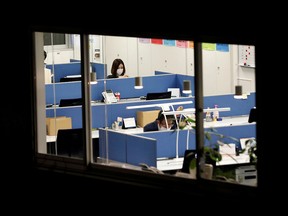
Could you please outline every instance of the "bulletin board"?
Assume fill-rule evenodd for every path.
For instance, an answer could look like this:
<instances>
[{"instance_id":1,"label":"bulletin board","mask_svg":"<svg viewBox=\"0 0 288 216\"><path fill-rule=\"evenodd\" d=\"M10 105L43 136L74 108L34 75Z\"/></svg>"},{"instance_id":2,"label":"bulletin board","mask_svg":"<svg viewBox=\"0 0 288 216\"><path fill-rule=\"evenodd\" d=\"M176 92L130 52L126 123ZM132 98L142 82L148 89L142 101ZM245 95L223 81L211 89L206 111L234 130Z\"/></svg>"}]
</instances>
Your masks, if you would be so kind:
<instances>
[{"instance_id":1,"label":"bulletin board","mask_svg":"<svg viewBox=\"0 0 288 216\"><path fill-rule=\"evenodd\" d=\"M238 49L239 53L238 52L239 60L239 65L244 67L248 67L255 68L255 47L252 45L239 45Z\"/></svg>"}]
</instances>

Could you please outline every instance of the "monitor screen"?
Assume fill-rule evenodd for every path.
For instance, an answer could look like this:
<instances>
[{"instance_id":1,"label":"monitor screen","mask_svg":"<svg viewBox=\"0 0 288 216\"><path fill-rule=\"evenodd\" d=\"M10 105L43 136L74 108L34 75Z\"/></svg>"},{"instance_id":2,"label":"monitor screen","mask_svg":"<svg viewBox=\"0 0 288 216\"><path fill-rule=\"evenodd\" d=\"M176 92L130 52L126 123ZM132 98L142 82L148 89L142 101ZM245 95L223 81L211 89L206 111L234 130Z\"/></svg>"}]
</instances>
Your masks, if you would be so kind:
<instances>
[{"instance_id":1,"label":"monitor screen","mask_svg":"<svg viewBox=\"0 0 288 216\"><path fill-rule=\"evenodd\" d=\"M167 99L171 98L171 91L166 91L168 92L159 92L147 93L146 98L146 100L150 100L163 99Z\"/></svg>"},{"instance_id":2,"label":"monitor screen","mask_svg":"<svg viewBox=\"0 0 288 216\"><path fill-rule=\"evenodd\" d=\"M82 105L82 98L74 98L72 99L60 99L59 107L73 106L77 106Z\"/></svg>"}]
</instances>

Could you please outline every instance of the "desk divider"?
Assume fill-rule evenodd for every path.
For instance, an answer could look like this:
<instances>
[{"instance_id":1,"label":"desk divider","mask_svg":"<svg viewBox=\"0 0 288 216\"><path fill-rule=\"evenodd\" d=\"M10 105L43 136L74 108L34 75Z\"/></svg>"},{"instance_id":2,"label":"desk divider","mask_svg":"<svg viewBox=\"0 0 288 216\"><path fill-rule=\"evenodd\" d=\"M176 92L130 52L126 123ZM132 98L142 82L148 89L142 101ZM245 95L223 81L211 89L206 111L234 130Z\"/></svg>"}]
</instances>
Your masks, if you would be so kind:
<instances>
[{"instance_id":1,"label":"desk divider","mask_svg":"<svg viewBox=\"0 0 288 216\"><path fill-rule=\"evenodd\" d=\"M187 141L188 130L172 131L173 130L165 131L146 132L138 134L129 134L118 132L117 131L100 129L99 132L99 141L100 157L106 158L107 153L106 150L107 145L108 157L111 160L128 163L134 165L139 165L139 163L145 163L150 166L157 166L157 158L168 158L166 159L176 158L177 137L178 135L178 147L179 157L183 157L186 149L196 149L195 140L195 134L190 131L189 134L189 138ZM107 139L106 136L106 131L107 133ZM108 142L106 142L108 137Z\"/></svg>"},{"instance_id":2,"label":"desk divider","mask_svg":"<svg viewBox=\"0 0 288 216\"><path fill-rule=\"evenodd\" d=\"M162 158L170 159L179 157L183 157L186 149L196 150L195 130L174 130L162 131L146 132L135 134L128 134L118 131L100 129L99 131L100 157L106 158L107 152L108 150L108 159L121 162L127 163L138 166L141 163L145 163L150 166L157 166L157 158ZM216 130L221 134L233 137L238 139L243 138L256 137L256 124L246 124L248 125L243 125L227 127L220 127ZM222 140L226 143L231 143L240 144L230 139ZM212 143L216 143L218 138L212 136ZM178 143L178 157L176 148Z\"/></svg>"},{"instance_id":3,"label":"desk divider","mask_svg":"<svg viewBox=\"0 0 288 216\"><path fill-rule=\"evenodd\" d=\"M52 74L54 74L54 82L56 83L60 82L60 79L70 75L80 75L81 73L81 62L78 60L71 60L71 62L70 63L54 64L47 64L46 67L51 70ZM105 74L105 68L108 66L105 64L92 62L91 64L92 68L92 71L96 72L97 76L97 79L102 79L106 78Z\"/></svg>"}]
</instances>

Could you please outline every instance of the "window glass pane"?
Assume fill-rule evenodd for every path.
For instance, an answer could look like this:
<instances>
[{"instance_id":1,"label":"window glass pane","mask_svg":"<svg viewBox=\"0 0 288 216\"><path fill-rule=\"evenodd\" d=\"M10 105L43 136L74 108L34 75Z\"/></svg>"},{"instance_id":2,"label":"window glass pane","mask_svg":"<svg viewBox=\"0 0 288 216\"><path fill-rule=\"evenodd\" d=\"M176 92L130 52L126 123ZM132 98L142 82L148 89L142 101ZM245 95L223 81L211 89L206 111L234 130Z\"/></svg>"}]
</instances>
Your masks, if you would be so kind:
<instances>
[{"instance_id":1,"label":"window glass pane","mask_svg":"<svg viewBox=\"0 0 288 216\"><path fill-rule=\"evenodd\" d=\"M44 46L57 45L65 45L66 43L66 39L65 34L57 33L43 33L44 39Z\"/></svg>"},{"instance_id":2,"label":"window glass pane","mask_svg":"<svg viewBox=\"0 0 288 216\"><path fill-rule=\"evenodd\" d=\"M203 65L203 81L204 103L204 117L205 145L204 150L206 158L206 164L212 164L213 174L214 179L256 186L257 182L256 160L251 157L250 151L256 149L256 125L255 121L249 121L249 115L251 110L256 106L255 101L256 96L255 87L255 63L253 59L255 55L253 46L242 46L230 44L206 43L202 43ZM221 161L215 161L215 156L220 153ZM210 172L208 167L206 172Z\"/></svg>"},{"instance_id":3,"label":"window glass pane","mask_svg":"<svg viewBox=\"0 0 288 216\"><path fill-rule=\"evenodd\" d=\"M103 164L110 164L130 169L144 170L195 179L195 170L189 170L197 158L195 121L195 92L200 90L195 89L195 49L193 41L127 37L121 37L98 35L89 35L89 57L90 69L89 82L86 86L91 94L91 117L87 124L91 124L92 144L91 152L93 162ZM205 137L204 142L205 162L200 177L208 179L255 185L257 173L252 170L253 175L249 176L242 175L246 169L255 169L255 163L250 161L251 155L249 149L255 150L256 127L255 122L249 122L250 110L255 107L255 77L254 46L241 46L230 44L202 43L203 97L204 114L203 123ZM36 76L44 68L45 73L37 77L37 97L39 105L38 112L39 131L46 134L46 146L39 146L39 152L54 155L83 158L83 152L71 153L64 152L69 148L76 151L71 144L78 139L78 134L82 136L76 143L83 147L83 130L81 66L81 54L80 35L68 35L73 43L64 63L61 55L55 55L54 48L47 50L47 55L51 59L38 59L39 69ZM62 138L58 136L58 127L70 129L70 135L64 135L64 140L70 138L69 147L60 145ZM169 98L157 98L153 100L146 100L149 93L166 93L171 92ZM156 129L144 133L144 126L155 121ZM143 88L135 89L135 77L141 77ZM240 100L234 95L236 86L242 90ZM222 157L222 161L215 161L213 157L220 153ZM36 50L40 53L44 50L43 33L41 47ZM54 33L49 33L50 39L54 38ZM111 93L112 99L104 99ZM159 111L162 111L163 117L159 116ZM60 36L65 34L55 34Z\"/></svg>"},{"instance_id":4,"label":"window glass pane","mask_svg":"<svg viewBox=\"0 0 288 216\"><path fill-rule=\"evenodd\" d=\"M82 159L84 155L83 129L82 110L82 93L81 70L80 61L76 62L71 62L67 64L57 63L56 58L61 58L61 55L50 55L51 60L48 64L46 61L49 54L53 50L54 43L51 50L45 50L43 42L43 33L36 33L36 44L39 44L36 49L37 56L40 56L36 60L36 64L39 69L36 73L37 87L38 91L36 92L37 100L38 131L44 133L39 136L39 139L44 139L41 137L45 137L45 146L43 141L38 142L38 149L39 153L48 153L46 154ZM53 39L54 37L54 33L49 33ZM59 34L54 38L59 38L59 36L65 34ZM44 58L40 58L42 56L44 51Z\"/></svg>"}]
</instances>

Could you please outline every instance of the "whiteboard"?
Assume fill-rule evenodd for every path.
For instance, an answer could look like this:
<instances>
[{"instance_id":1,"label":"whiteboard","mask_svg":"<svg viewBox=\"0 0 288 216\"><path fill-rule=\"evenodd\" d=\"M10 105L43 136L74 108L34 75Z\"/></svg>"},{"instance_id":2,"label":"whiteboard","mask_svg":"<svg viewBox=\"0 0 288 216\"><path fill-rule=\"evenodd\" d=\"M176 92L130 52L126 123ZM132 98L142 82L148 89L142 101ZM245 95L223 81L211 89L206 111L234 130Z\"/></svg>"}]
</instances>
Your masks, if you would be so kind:
<instances>
[{"instance_id":1,"label":"whiteboard","mask_svg":"<svg viewBox=\"0 0 288 216\"><path fill-rule=\"evenodd\" d=\"M239 45L238 49L239 53L238 52L239 60L239 65L242 66L247 67L251 67L255 68L255 46L251 45Z\"/></svg>"}]
</instances>

